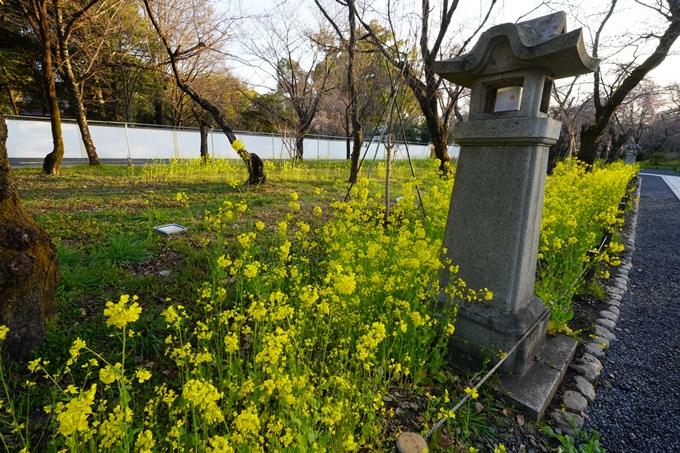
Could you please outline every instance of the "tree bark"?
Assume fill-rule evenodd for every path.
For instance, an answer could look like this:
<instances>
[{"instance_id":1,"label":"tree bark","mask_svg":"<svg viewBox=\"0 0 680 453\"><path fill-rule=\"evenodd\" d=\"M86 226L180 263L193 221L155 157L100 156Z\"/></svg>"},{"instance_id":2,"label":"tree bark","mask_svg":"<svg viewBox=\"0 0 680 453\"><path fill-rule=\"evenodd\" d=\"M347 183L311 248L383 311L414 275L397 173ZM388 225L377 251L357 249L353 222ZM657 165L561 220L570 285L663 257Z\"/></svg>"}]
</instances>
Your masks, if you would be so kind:
<instances>
[{"instance_id":1,"label":"tree bark","mask_svg":"<svg viewBox=\"0 0 680 453\"><path fill-rule=\"evenodd\" d=\"M352 149L350 154L350 146L349 133L347 140L347 157L350 161L350 173L348 182L352 183L356 183L358 178L361 149L363 145L363 132L361 123L359 117L359 109L358 86L355 72L356 66L356 44L357 40L356 33L357 29L356 24L357 13L355 0L335 0L340 4L347 7L348 13L348 19L349 37L346 38L338 25L331 17L319 1L319 0L314 1L326 18L332 25L339 37L343 48L346 49L348 57L347 68L347 74L349 105L345 112L345 130L349 132L351 126L351 136L353 140Z\"/></svg>"},{"instance_id":2,"label":"tree bark","mask_svg":"<svg viewBox=\"0 0 680 453\"><path fill-rule=\"evenodd\" d=\"M662 63L680 34L680 2L674 0L669 2L669 11L671 15L671 19L654 52L641 64L632 71L621 83L601 107L596 107L595 120L581 132L581 144L577 158L589 165L593 165L598 156L598 149L600 141L610 121L627 96L642 80L648 73Z\"/></svg>"},{"instance_id":3,"label":"tree bark","mask_svg":"<svg viewBox=\"0 0 680 453\"><path fill-rule=\"evenodd\" d=\"M41 346L45 337L45 320L52 314L55 294L59 278L59 264L56 257L56 249L47 234L25 211L19 199L13 179L6 148L7 130L4 118L0 112L0 317L0 324L9 328L5 343L9 355L16 360L26 360L30 351Z\"/></svg>"},{"instance_id":4,"label":"tree bark","mask_svg":"<svg viewBox=\"0 0 680 453\"><path fill-rule=\"evenodd\" d=\"M62 72L72 100L75 105L75 113L76 119L84 146L88 157L88 161L90 166L100 165L100 163L93 140L90 133L86 114L86 110L82 100L82 92L78 86L69 60L65 60ZM65 58L68 58L67 53Z\"/></svg>"}]
</instances>

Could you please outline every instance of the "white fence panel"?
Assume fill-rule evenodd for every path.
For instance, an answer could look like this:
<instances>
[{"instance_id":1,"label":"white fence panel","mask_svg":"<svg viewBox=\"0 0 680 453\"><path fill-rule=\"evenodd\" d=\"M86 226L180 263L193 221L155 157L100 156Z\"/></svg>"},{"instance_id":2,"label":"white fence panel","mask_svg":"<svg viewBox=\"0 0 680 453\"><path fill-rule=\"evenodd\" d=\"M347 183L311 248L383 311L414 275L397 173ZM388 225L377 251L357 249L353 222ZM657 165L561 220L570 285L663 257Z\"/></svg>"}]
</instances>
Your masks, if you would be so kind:
<instances>
[{"instance_id":1,"label":"white fence panel","mask_svg":"<svg viewBox=\"0 0 680 453\"><path fill-rule=\"evenodd\" d=\"M101 125L92 125L89 129L96 148L98 157L102 159L127 158L128 154L127 141L124 127L117 127Z\"/></svg>"},{"instance_id":2,"label":"white fence panel","mask_svg":"<svg viewBox=\"0 0 680 453\"><path fill-rule=\"evenodd\" d=\"M154 127L139 127L117 123L91 123L90 131L100 159L127 159L128 155L133 159L167 159L175 157L185 158L198 157L200 153L200 135L198 129L185 129ZM53 150L53 144L49 119L45 118L15 119L7 118L8 134L7 146L9 158L42 158ZM245 143L246 149L257 154L263 159L290 159L295 147L294 138L274 135L240 133L236 136ZM306 159L344 160L346 156L346 142L344 138L310 137L304 139L304 154ZM77 125L72 122L62 122L62 128L65 152L64 158L87 158ZM238 159L238 156L220 129L210 130L209 139L209 151L216 158ZM412 159L426 159L429 155L429 146L410 144L407 149ZM367 159L372 160L374 156L384 161L385 155L385 146L374 142L367 151ZM394 159L407 159L405 144L397 144L394 151ZM458 158L459 146L449 146L449 156ZM362 149L362 153L366 151L367 141Z\"/></svg>"}]
</instances>

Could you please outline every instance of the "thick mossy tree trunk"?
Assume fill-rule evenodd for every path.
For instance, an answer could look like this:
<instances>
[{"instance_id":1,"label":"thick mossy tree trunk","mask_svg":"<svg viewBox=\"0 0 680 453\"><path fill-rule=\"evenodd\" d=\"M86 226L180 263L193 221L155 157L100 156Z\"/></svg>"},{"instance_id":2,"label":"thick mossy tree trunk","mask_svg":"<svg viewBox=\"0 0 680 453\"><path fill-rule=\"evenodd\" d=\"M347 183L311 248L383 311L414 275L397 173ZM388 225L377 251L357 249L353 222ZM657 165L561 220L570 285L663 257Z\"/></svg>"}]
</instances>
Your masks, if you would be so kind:
<instances>
[{"instance_id":1,"label":"thick mossy tree trunk","mask_svg":"<svg viewBox=\"0 0 680 453\"><path fill-rule=\"evenodd\" d=\"M45 337L45 319L52 314L55 294L59 278L59 266L56 256L56 248L46 233L27 213L21 205L13 179L6 147L7 129L4 117L0 113L0 324L9 328L5 343L7 350L11 357L17 360L27 359L30 351L41 346Z\"/></svg>"}]
</instances>

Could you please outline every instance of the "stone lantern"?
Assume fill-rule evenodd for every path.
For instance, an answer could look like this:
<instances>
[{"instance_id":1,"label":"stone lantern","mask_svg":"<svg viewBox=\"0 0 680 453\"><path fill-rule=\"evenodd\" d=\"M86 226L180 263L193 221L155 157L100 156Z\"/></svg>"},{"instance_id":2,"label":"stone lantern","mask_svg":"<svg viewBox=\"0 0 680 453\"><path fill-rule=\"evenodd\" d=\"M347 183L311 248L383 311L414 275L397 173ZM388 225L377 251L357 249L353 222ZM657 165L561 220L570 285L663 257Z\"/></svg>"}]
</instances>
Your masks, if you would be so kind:
<instances>
[{"instance_id":1,"label":"stone lantern","mask_svg":"<svg viewBox=\"0 0 680 453\"><path fill-rule=\"evenodd\" d=\"M494 293L491 301L461 304L456 325L456 340L451 343L455 356L481 362L490 357L489 351L508 351L526 335L521 345L501 366L502 372L519 374L525 372L545 342L549 313L544 303L533 294L549 145L556 143L562 123L548 117L548 107L554 79L589 73L597 68L599 60L587 56L581 29L566 33L566 13L559 12L522 23L497 25L484 32L470 53L456 58L435 63L435 71L442 77L456 84L471 88L469 120L455 124L454 136L461 149L443 244L448 259L461 270L458 274L472 289L487 288ZM442 283L448 282L449 275L446 269L441 276Z\"/></svg>"},{"instance_id":2,"label":"stone lantern","mask_svg":"<svg viewBox=\"0 0 680 453\"><path fill-rule=\"evenodd\" d=\"M640 146L634 142L629 144L624 147L625 153L625 163L630 165L634 165L636 161L637 155L640 150Z\"/></svg>"}]
</instances>

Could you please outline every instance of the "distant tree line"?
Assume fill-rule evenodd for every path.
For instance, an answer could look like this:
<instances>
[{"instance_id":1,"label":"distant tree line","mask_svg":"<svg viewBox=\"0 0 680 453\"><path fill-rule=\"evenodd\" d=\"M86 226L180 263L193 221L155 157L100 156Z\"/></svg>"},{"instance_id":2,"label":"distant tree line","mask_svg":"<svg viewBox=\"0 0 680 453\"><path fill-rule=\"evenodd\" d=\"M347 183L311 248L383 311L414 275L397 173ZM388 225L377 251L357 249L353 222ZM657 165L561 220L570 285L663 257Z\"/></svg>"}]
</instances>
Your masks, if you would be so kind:
<instances>
[{"instance_id":1,"label":"distant tree line","mask_svg":"<svg viewBox=\"0 0 680 453\"><path fill-rule=\"evenodd\" d=\"M496 0L475 1L478 18L460 20L468 1L412 2L389 0L379 6L364 0L290 0L273 3L267 11L248 10L244 4L220 5L204 0L13 0L0 5L0 111L9 114L50 116L55 146L45 159L45 173L58 173L62 150L60 117L76 118L91 164L98 164L96 145L89 136L87 120L119 121L181 126L278 133L292 139L291 159L304 159L304 136L316 133L347 137L347 158L352 160L351 180L356 179L362 143L377 131L386 129L397 138L431 143L443 171L447 171L447 146L453 140L453 123L466 120L467 91L438 77L433 70L433 62L467 53L477 36L503 14ZM624 145L633 141L648 151L680 151L678 84L661 88L645 78L667 56L680 33L680 2L676 0L641 0L636 3L654 11L656 20L635 35L627 31L604 44L604 37L624 0L611 0L588 16L592 23L580 23L590 29L589 51L596 57L606 49L602 67L590 80L585 77L554 88L552 115L564 122L562 137L555 150L558 156L575 156L591 164L598 158L615 159ZM526 11L545 14L559 6L550 1L538 2ZM242 80L234 70L249 66L252 80ZM627 55L626 48L648 49Z\"/></svg>"}]
</instances>

